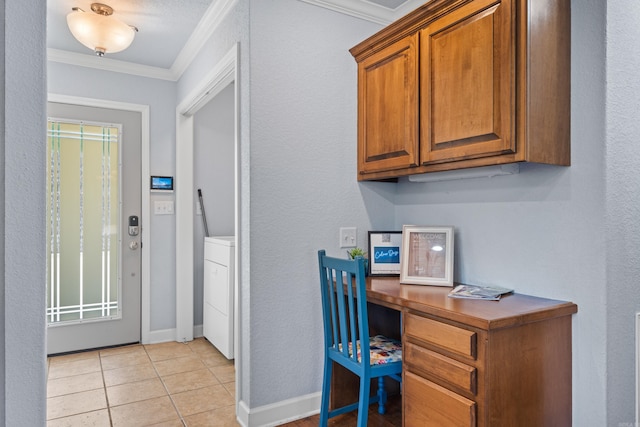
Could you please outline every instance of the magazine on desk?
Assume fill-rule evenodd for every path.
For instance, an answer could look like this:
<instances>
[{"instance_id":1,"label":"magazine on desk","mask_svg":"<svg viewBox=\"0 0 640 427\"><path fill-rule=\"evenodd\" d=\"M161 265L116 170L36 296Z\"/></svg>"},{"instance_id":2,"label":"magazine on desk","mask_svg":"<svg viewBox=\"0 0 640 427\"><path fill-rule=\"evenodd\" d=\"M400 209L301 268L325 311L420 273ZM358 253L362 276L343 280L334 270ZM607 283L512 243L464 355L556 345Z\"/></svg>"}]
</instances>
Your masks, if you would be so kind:
<instances>
[{"instance_id":1,"label":"magazine on desk","mask_svg":"<svg viewBox=\"0 0 640 427\"><path fill-rule=\"evenodd\" d=\"M482 286L459 284L454 287L454 289L447 295L452 298L472 299L489 300L499 300L502 295L508 294L513 292L513 289L495 286Z\"/></svg>"}]
</instances>

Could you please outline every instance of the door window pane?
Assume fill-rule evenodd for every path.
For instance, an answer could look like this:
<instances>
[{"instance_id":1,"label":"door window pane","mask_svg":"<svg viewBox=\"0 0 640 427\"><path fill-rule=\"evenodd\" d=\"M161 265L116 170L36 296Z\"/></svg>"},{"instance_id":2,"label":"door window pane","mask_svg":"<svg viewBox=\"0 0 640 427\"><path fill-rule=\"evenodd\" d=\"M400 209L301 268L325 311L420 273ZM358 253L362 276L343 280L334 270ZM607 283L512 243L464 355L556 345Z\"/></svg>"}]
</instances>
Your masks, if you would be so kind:
<instances>
[{"instance_id":1,"label":"door window pane","mask_svg":"<svg viewBox=\"0 0 640 427\"><path fill-rule=\"evenodd\" d=\"M48 162L47 169L47 279L47 319L49 324L70 321L94 320L100 318L112 318L119 315L118 297L119 293L118 266L119 178L119 147L120 127L100 124L50 120L48 124L47 147Z\"/></svg>"}]
</instances>

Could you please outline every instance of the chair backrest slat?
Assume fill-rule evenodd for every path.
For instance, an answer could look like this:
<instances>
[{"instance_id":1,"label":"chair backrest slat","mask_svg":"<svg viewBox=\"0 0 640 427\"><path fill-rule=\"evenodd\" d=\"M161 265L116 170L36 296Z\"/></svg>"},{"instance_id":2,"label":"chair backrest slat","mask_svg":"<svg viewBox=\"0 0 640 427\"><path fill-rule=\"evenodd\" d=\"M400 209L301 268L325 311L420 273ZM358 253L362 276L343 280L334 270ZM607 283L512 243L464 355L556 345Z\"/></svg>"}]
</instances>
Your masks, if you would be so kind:
<instances>
[{"instance_id":1,"label":"chair backrest slat","mask_svg":"<svg viewBox=\"0 0 640 427\"><path fill-rule=\"evenodd\" d=\"M357 308L354 304L353 286L347 286L348 291L348 295L349 313L348 311L351 336L350 345L355 349L357 348L357 344L360 339L359 335L356 328L359 323L357 315ZM357 354L357 350L351 351L351 359L358 363ZM347 283L351 284L353 276L350 275L349 278L350 279Z\"/></svg>"},{"instance_id":2,"label":"chair backrest slat","mask_svg":"<svg viewBox=\"0 0 640 427\"><path fill-rule=\"evenodd\" d=\"M361 362L365 367L369 367L369 340L364 267L364 260L358 257L354 260L350 260L327 257L324 251L319 251L318 255L319 259L324 325L325 344L328 351L335 351L354 362L359 364L357 348L359 342L361 353Z\"/></svg>"},{"instance_id":3,"label":"chair backrest slat","mask_svg":"<svg viewBox=\"0 0 640 427\"><path fill-rule=\"evenodd\" d=\"M335 289L334 295L331 296L337 299L337 304L339 309L338 316L340 334L338 343L343 343L341 351L348 358L348 347L343 344L348 342L348 332L346 320L347 318L344 296L344 286L341 286L344 280L344 276L343 272L339 270L335 270L336 274Z\"/></svg>"},{"instance_id":4,"label":"chair backrest slat","mask_svg":"<svg viewBox=\"0 0 640 427\"><path fill-rule=\"evenodd\" d=\"M339 342L339 333L337 319L338 319L337 314L336 300L333 296L335 292L333 274L334 274L333 270L326 269L320 273L324 275L324 283L328 284L328 289L325 289L323 293L323 308L325 320L325 333L331 335L327 335L333 339L327 342ZM324 306L330 304L330 310L331 317L327 318L326 308L325 310ZM331 328L331 332L327 332L327 328Z\"/></svg>"}]
</instances>

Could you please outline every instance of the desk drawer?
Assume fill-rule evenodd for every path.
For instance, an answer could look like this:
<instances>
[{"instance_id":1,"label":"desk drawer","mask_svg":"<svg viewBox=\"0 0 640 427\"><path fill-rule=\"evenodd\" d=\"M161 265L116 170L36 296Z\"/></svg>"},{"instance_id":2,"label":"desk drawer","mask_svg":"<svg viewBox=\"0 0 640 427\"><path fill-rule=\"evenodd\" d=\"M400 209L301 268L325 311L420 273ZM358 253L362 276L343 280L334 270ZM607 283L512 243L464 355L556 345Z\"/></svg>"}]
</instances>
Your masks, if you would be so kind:
<instances>
[{"instance_id":1,"label":"desk drawer","mask_svg":"<svg viewBox=\"0 0 640 427\"><path fill-rule=\"evenodd\" d=\"M475 359L477 351L477 335L475 332L460 328L410 313L406 313L404 321L404 330L405 334L447 350Z\"/></svg>"},{"instance_id":2,"label":"desk drawer","mask_svg":"<svg viewBox=\"0 0 640 427\"><path fill-rule=\"evenodd\" d=\"M403 397L404 427L476 427L476 403L434 383L424 379L408 371L404 371Z\"/></svg>"},{"instance_id":3,"label":"desk drawer","mask_svg":"<svg viewBox=\"0 0 640 427\"><path fill-rule=\"evenodd\" d=\"M477 370L475 368L409 342L406 342L403 347L403 362L408 365L411 369L417 369L441 379L450 384L475 395L477 388Z\"/></svg>"}]
</instances>

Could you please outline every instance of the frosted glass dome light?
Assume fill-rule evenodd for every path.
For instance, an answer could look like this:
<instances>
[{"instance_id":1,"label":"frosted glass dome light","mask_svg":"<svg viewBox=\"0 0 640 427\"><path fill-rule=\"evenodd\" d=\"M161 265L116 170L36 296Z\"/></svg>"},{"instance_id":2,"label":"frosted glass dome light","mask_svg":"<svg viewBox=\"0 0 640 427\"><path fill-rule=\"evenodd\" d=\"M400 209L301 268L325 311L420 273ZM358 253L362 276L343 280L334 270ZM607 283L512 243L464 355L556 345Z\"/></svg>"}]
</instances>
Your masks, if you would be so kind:
<instances>
[{"instance_id":1,"label":"frosted glass dome light","mask_svg":"<svg viewBox=\"0 0 640 427\"><path fill-rule=\"evenodd\" d=\"M93 50L99 56L104 56L105 53L114 53L119 52L129 47L133 41L137 28L127 25L113 16L113 10L110 6L99 3L92 3L91 10L95 13L88 13L77 7L73 8L73 12L67 15L67 23L71 32L76 39L85 46Z\"/></svg>"}]
</instances>

